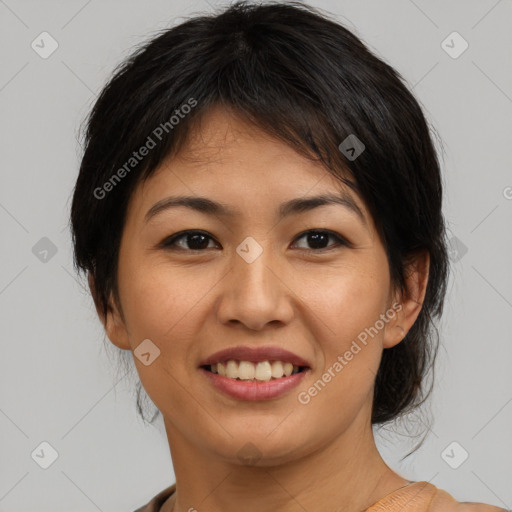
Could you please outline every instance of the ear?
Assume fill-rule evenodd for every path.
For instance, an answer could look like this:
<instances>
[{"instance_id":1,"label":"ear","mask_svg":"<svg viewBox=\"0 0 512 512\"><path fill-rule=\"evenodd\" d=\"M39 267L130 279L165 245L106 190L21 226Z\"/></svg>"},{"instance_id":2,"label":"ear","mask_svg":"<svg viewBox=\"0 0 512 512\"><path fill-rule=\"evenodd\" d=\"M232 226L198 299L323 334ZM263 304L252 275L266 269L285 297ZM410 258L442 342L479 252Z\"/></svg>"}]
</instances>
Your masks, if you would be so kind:
<instances>
[{"instance_id":1,"label":"ear","mask_svg":"<svg viewBox=\"0 0 512 512\"><path fill-rule=\"evenodd\" d=\"M89 287L93 298L97 313L105 329L107 336L112 343L119 348L127 350L131 349L129 342L128 332L126 326L122 313L118 307L111 293L107 307L107 312L106 317L100 305L100 304L94 283L93 275L89 272L88 279Z\"/></svg>"},{"instance_id":2,"label":"ear","mask_svg":"<svg viewBox=\"0 0 512 512\"><path fill-rule=\"evenodd\" d=\"M391 301L392 309L396 312L387 324L385 330L383 348L390 348L402 341L415 322L421 310L427 287L429 272L430 256L427 250L421 250L416 252L410 257L405 270L405 290L402 292L398 291L393 294L393 300Z\"/></svg>"}]
</instances>

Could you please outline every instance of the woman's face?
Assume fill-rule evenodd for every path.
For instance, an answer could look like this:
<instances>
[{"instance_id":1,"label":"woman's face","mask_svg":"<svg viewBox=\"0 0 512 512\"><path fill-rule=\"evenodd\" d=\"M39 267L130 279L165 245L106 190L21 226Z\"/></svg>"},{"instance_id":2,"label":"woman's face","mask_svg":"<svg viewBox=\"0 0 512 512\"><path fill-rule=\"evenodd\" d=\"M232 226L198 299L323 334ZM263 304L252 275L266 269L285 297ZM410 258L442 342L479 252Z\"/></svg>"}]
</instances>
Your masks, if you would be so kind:
<instances>
[{"instance_id":1,"label":"woman's face","mask_svg":"<svg viewBox=\"0 0 512 512\"><path fill-rule=\"evenodd\" d=\"M289 147L217 108L208 113L179 156L165 162L149 180L135 191L129 206L119 254L119 292L122 314L108 314L106 332L116 346L135 351L134 360L143 386L164 417L171 447L173 439L198 448L202 453L236 463L252 453L263 464L275 464L301 457L352 432L369 431L374 382L383 349L397 344L404 336L392 291L386 254L371 218L360 197L329 174L323 167L301 156ZM306 361L309 369L296 377L281 379L295 384L279 394L234 396L231 383L225 391L212 382L227 380L200 367L214 352L242 346L253 348L281 347ZM171 196L205 197L233 211L234 215L214 214L183 206L151 209ZM322 195L345 197L341 202L280 214L281 204ZM189 230L200 230L204 236L183 236L165 246L173 234ZM273 380L270 384L237 383L243 387L276 388ZM317 230L330 230L333 235L323 235Z\"/></svg>"}]
</instances>

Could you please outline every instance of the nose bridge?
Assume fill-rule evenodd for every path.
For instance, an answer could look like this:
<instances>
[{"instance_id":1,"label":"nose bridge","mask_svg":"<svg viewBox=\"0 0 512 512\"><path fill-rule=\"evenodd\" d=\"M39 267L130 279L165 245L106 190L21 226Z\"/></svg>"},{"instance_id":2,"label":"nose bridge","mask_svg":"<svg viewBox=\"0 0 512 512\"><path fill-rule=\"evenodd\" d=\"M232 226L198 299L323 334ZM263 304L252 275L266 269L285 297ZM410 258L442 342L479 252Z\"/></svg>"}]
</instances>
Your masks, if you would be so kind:
<instances>
[{"instance_id":1,"label":"nose bridge","mask_svg":"<svg viewBox=\"0 0 512 512\"><path fill-rule=\"evenodd\" d=\"M248 236L237 248L232 257L231 274L226 282L223 290L219 312L220 319L224 322L235 321L241 322L252 329L258 329L270 322L277 320L285 323L289 321L293 313L286 287L279 275L278 262L270 243L271 237L258 240Z\"/></svg>"},{"instance_id":2,"label":"nose bridge","mask_svg":"<svg viewBox=\"0 0 512 512\"><path fill-rule=\"evenodd\" d=\"M236 255L233 255L233 271L235 275L235 293L240 299L246 294L245 300L251 298L253 303L262 302L268 302L275 297L276 291L276 283L272 283L274 275L270 270L275 264L275 260L270 242L270 236L264 240L260 238L258 242L254 237L247 237L236 249Z\"/></svg>"}]
</instances>

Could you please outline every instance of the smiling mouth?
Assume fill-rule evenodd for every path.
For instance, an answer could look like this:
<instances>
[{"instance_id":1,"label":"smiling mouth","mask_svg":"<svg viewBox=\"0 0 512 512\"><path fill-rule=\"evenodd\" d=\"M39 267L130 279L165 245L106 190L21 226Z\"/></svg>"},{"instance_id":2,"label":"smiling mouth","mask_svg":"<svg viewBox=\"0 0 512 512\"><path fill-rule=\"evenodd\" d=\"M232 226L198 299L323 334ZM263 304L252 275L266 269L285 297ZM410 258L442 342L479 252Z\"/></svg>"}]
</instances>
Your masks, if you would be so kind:
<instances>
[{"instance_id":1,"label":"smiling mouth","mask_svg":"<svg viewBox=\"0 0 512 512\"><path fill-rule=\"evenodd\" d=\"M310 367L304 366L296 366L289 362L277 361L262 361L255 363L248 361L226 360L228 361L207 365L200 366L205 370L218 375L234 380L254 382L267 382L284 378L307 370Z\"/></svg>"}]
</instances>

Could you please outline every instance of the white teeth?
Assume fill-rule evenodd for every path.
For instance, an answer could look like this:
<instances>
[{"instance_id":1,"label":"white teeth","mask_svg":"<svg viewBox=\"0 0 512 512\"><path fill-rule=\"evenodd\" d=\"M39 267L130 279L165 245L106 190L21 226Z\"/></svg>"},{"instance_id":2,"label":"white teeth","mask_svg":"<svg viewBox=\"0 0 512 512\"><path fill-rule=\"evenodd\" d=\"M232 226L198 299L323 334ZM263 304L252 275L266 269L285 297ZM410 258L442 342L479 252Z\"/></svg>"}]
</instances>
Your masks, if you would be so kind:
<instances>
[{"instance_id":1,"label":"white teeth","mask_svg":"<svg viewBox=\"0 0 512 512\"><path fill-rule=\"evenodd\" d=\"M286 377L299 372L299 367L294 365L290 362L272 361L272 363L265 361L254 363L247 361L242 361L228 360L227 362L214 364L210 366L212 372L232 379L247 380L254 380L267 382L273 379L278 379L286 376Z\"/></svg>"},{"instance_id":2,"label":"white teeth","mask_svg":"<svg viewBox=\"0 0 512 512\"><path fill-rule=\"evenodd\" d=\"M287 376L289 376L293 373L294 367L291 363L287 362L283 365L284 374Z\"/></svg>"},{"instance_id":3,"label":"white teeth","mask_svg":"<svg viewBox=\"0 0 512 512\"><path fill-rule=\"evenodd\" d=\"M256 373L254 364L251 363L246 361L242 361L239 363L238 370L238 377L243 380L250 380L255 378Z\"/></svg>"},{"instance_id":4,"label":"white teeth","mask_svg":"<svg viewBox=\"0 0 512 512\"><path fill-rule=\"evenodd\" d=\"M272 377L277 378L281 378L284 374L283 365L284 364L279 361L273 361L272 364Z\"/></svg>"},{"instance_id":5,"label":"white teeth","mask_svg":"<svg viewBox=\"0 0 512 512\"><path fill-rule=\"evenodd\" d=\"M238 378L238 364L237 362L233 360L229 360L227 363L226 368L226 377L234 379Z\"/></svg>"},{"instance_id":6,"label":"white teeth","mask_svg":"<svg viewBox=\"0 0 512 512\"><path fill-rule=\"evenodd\" d=\"M260 381L267 381L271 380L272 376L272 371L270 363L268 361L264 361L262 362L258 362L256 368L255 374L255 378Z\"/></svg>"}]
</instances>

